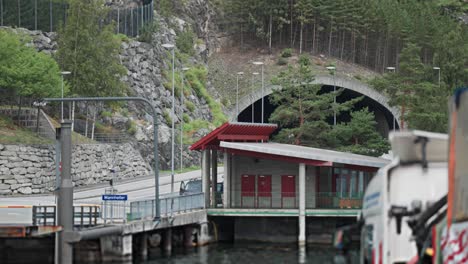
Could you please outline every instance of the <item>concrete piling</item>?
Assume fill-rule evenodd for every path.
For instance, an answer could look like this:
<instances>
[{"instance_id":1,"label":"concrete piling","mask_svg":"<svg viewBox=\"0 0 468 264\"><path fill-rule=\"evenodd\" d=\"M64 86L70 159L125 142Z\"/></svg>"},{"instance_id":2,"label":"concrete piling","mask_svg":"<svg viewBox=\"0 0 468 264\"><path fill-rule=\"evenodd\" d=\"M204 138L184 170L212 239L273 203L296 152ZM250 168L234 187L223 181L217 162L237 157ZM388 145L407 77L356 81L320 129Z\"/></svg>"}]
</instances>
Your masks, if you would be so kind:
<instances>
[{"instance_id":1,"label":"concrete piling","mask_svg":"<svg viewBox=\"0 0 468 264\"><path fill-rule=\"evenodd\" d=\"M172 229L170 228L168 228L164 230L163 237L163 241L162 248L165 253L171 253L172 249Z\"/></svg>"},{"instance_id":2,"label":"concrete piling","mask_svg":"<svg viewBox=\"0 0 468 264\"><path fill-rule=\"evenodd\" d=\"M184 247L191 248L189 247L193 247L193 227L189 226L185 226L184 229Z\"/></svg>"}]
</instances>

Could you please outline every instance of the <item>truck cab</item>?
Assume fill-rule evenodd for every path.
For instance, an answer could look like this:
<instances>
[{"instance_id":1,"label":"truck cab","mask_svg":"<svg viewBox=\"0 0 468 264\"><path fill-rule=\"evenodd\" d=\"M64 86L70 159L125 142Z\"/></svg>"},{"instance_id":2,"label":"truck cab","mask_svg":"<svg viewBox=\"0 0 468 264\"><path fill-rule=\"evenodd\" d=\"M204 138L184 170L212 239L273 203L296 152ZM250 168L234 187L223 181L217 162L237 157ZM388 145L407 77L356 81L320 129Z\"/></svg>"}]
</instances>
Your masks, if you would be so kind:
<instances>
[{"instance_id":1,"label":"truck cab","mask_svg":"<svg viewBox=\"0 0 468 264\"><path fill-rule=\"evenodd\" d=\"M390 164L380 169L377 174L370 182L364 195L360 222L361 226L361 263L406 263L418 254L416 245L409 224L428 208L447 194L448 188L447 174L448 136L444 134L433 133L421 131L403 131L390 134L390 140L394 157Z\"/></svg>"}]
</instances>

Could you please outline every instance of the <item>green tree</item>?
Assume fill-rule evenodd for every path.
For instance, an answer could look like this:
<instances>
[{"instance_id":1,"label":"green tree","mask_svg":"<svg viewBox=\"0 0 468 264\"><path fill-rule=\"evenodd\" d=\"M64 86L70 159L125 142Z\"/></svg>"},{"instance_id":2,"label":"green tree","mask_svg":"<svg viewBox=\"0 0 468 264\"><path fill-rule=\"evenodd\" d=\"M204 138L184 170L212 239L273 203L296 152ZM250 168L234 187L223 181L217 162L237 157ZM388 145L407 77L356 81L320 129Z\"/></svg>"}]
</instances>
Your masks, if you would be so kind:
<instances>
[{"instance_id":1,"label":"green tree","mask_svg":"<svg viewBox=\"0 0 468 264\"><path fill-rule=\"evenodd\" d=\"M0 30L0 88L10 90L12 94L17 96L37 98L50 97L54 97L60 95L61 91L61 83L59 67L52 57L42 52L38 52L28 44L28 40L25 36L21 36L6 30Z\"/></svg>"},{"instance_id":2,"label":"green tree","mask_svg":"<svg viewBox=\"0 0 468 264\"><path fill-rule=\"evenodd\" d=\"M426 130L437 132L447 132L447 111L446 102L450 93L443 82L441 88L436 81L429 82L432 78L433 69L424 65L421 61L420 53L421 49L414 44L409 43L403 50L400 57L400 72L387 74L380 78L376 78L372 83L377 89L388 95L390 105L401 107L401 127L406 128Z\"/></svg>"},{"instance_id":3,"label":"green tree","mask_svg":"<svg viewBox=\"0 0 468 264\"><path fill-rule=\"evenodd\" d=\"M125 91L125 85L119 80L126 72L125 68L120 64L119 59L120 41L113 34L114 25L103 26L102 18L106 17L108 10L104 5L104 0L70 0L66 26L59 32L58 47L58 61L62 69L73 72L69 79L71 86L72 93L84 96L117 96L122 95Z\"/></svg>"},{"instance_id":4,"label":"green tree","mask_svg":"<svg viewBox=\"0 0 468 264\"><path fill-rule=\"evenodd\" d=\"M330 141L334 141L335 146L337 150L371 156L380 156L385 153L387 153L390 148L388 141L381 136L376 130L377 123L374 114L366 108L362 109L362 110L351 112L351 118L350 122L337 124L332 130L329 135L331 137Z\"/></svg>"},{"instance_id":5,"label":"green tree","mask_svg":"<svg viewBox=\"0 0 468 264\"><path fill-rule=\"evenodd\" d=\"M345 111L349 111L360 98L353 99L342 103L334 103L334 97L340 94L343 90L327 93L321 93L321 85L312 84L314 76L309 66L305 65L301 65L297 68L289 67L287 71L282 73L273 81L282 88L275 90L271 96L272 103L278 106L270 117L270 121L278 123L281 128L281 130L275 139L281 142L318 147L328 147L328 134L330 127L326 119L333 115L334 111L338 114Z\"/></svg>"}]
</instances>

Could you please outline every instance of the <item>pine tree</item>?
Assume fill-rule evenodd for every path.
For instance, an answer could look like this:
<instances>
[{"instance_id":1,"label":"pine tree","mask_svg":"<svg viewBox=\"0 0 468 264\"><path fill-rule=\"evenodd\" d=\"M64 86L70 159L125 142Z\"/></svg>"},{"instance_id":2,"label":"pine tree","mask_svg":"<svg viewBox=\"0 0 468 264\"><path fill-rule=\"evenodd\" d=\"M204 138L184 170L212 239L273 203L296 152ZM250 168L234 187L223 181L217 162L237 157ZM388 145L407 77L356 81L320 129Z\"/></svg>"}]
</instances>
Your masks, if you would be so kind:
<instances>
[{"instance_id":1,"label":"pine tree","mask_svg":"<svg viewBox=\"0 0 468 264\"><path fill-rule=\"evenodd\" d=\"M342 103L334 103L334 97L340 95L343 90L337 90L337 92L321 93L321 86L313 84L314 76L309 66L305 63L296 68L289 67L288 71L280 73L274 83L282 87L281 89L275 90L271 96L272 103L278 106L272 114L269 121L278 123L281 129L275 140L282 142L318 147L326 147L328 144L328 134L330 127L326 120L336 112L338 114L345 111L349 111L360 98L353 99Z\"/></svg>"},{"instance_id":2,"label":"pine tree","mask_svg":"<svg viewBox=\"0 0 468 264\"><path fill-rule=\"evenodd\" d=\"M335 126L329 135L334 141L337 150L371 156L380 156L383 154L388 152L390 148L388 141L379 134L376 129L377 123L374 114L366 108L362 109L363 110L351 112L351 120L347 123L341 123Z\"/></svg>"}]
</instances>

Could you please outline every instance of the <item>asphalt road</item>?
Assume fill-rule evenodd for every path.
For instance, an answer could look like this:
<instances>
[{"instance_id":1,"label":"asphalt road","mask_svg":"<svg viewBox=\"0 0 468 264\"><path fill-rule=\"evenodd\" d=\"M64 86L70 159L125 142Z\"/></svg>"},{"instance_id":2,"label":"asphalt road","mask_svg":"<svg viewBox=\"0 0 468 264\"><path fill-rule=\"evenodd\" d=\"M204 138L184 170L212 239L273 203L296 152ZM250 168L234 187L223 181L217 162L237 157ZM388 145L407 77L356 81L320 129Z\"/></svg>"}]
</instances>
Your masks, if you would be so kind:
<instances>
[{"instance_id":1,"label":"asphalt road","mask_svg":"<svg viewBox=\"0 0 468 264\"><path fill-rule=\"evenodd\" d=\"M154 178L150 177L146 177L144 178L127 180L114 184L114 188L117 189L118 193L128 195L128 200L131 201L154 199ZM6 196L0 197L0 206L25 205L55 205L55 196L51 194L46 195L26 195L10 197ZM92 187L80 188L74 191L74 204L101 204L101 196L109 186L100 184L102 185ZM174 180L174 192L178 193L180 186L179 182L201 177L201 170L184 173L175 175ZM171 175L164 174L160 176L160 198L171 194ZM218 179L223 179L223 167L218 167Z\"/></svg>"}]
</instances>

